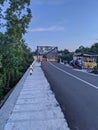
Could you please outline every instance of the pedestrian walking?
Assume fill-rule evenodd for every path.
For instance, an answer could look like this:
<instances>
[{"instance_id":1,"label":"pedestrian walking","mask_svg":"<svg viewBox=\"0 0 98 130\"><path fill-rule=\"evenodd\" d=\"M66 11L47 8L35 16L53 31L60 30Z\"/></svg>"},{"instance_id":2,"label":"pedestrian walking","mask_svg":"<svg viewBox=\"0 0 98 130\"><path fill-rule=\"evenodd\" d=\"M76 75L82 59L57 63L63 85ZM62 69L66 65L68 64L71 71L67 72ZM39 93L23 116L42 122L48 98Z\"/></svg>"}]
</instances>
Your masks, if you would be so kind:
<instances>
[{"instance_id":1,"label":"pedestrian walking","mask_svg":"<svg viewBox=\"0 0 98 130\"><path fill-rule=\"evenodd\" d=\"M31 64L30 66L30 70L33 70L33 66Z\"/></svg>"},{"instance_id":2,"label":"pedestrian walking","mask_svg":"<svg viewBox=\"0 0 98 130\"><path fill-rule=\"evenodd\" d=\"M34 70L30 69L30 75L32 75L33 71Z\"/></svg>"},{"instance_id":3,"label":"pedestrian walking","mask_svg":"<svg viewBox=\"0 0 98 130\"><path fill-rule=\"evenodd\" d=\"M30 74L31 76L33 72L33 68L31 64L30 66Z\"/></svg>"}]
</instances>

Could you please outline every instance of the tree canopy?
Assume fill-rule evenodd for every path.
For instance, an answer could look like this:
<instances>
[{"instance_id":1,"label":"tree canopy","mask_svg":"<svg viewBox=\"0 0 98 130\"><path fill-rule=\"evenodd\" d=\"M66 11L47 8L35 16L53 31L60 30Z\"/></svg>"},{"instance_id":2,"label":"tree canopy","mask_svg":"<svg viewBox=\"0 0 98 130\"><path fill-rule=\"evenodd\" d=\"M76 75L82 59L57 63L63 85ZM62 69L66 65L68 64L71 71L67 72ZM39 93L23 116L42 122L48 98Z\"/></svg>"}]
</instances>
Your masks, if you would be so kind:
<instances>
[{"instance_id":1,"label":"tree canopy","mask_svg":"<svg viewBox=\"0 0 98 130\"><path fill-rule=\"evenodd\" d=\"M85 53L89 53L98 54L98 43L94 43L90 48L82 46L81 46L77 49L75 51L77 54L78 52Z\"/></svg>"},{"instance_id":2,"label":"tree canopy","mask_svg":"<svg viewBox=\"0 0 98 130\"><path fill-rule=\"evenodd\" d=\"M0 100L3 96L3 95L15 85L27 69L32 62L33 60L33 54L31 50L27 45L23 39L23 35L25 34L29 24L32 17L30 7L29 9L30 1L31 0L0 0L0 24L3 29L4 25L6 28L6 31L2 33L1 31L0 34ZM2 9L5 4L6 1L8 5L9 5L4 13L2 13ZM3 20L7 21L3 24Z\"/></svg>"}]
</instances>

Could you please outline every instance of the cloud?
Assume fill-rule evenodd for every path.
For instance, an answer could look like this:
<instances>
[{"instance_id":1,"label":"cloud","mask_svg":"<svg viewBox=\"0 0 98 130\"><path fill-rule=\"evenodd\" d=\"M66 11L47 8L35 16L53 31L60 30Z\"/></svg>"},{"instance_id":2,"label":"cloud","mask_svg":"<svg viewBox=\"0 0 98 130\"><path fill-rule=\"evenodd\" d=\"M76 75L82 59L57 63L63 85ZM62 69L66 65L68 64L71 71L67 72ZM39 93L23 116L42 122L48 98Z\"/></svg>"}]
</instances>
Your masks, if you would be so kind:
<instances>
[{"instance_id":1,"label":"cloud","mask_svg":"<svg viewBox=\"0 0 98 130\"><path fill-rule=\"evenodd\" d=\"M39 32L52 31L60 31L64 30L64 27L60 27L52 26L53 27L43 28L34 28L30 30L26 30L29 32Z\"/></svg>"}]
</instances>

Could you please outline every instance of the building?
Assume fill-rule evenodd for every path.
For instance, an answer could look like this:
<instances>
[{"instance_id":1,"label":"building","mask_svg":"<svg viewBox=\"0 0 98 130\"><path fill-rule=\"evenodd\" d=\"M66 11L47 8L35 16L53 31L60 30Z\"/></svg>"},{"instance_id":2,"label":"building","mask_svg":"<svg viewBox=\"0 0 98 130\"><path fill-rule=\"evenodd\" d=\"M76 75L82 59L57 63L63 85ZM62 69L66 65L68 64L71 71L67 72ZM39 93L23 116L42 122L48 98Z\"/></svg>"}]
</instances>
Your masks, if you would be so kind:
<instances>
[{"instance_id":1,"label":"building","mask_svg":"<svg viewBox=\"0 0 98 130\"><path fill-rule=\"evenodd\" d=\"M39 61L57 61L58 55L58 47L52 46L37 46L37 57Z\"/></svg>"},{"instance_id":2,"label":"building","mask_svg":"<svg viewBox=\"0 0 98 130\"><path fill-rule=\"evenodd\" d=\"M98 54L90 54L78 53L74 53L73 58L74 62L75 61L79 59L81 59L82 62L85 69L86 68L90 67L93 68L97 66L97 64Z\"/></svg>"}]
</instances>

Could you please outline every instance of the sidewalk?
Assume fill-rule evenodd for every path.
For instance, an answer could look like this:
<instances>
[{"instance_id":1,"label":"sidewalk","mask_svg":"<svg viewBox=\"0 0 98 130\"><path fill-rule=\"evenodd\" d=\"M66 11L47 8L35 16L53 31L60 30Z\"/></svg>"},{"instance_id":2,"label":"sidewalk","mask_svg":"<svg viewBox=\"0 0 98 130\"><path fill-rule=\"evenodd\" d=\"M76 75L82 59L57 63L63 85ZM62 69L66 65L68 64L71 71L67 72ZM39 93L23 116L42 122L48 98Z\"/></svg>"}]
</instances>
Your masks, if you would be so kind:
<instances>
[{"instance_id":1,"label":"sidewalk","mask_svg":"<svg viewBox=\"0 0 98 130\"><path fill-rule=\"evenodd\" d=\"M4 128L4 130L69 130L66 120L65 121L64 116L58 103L56 100L54 95L50 89L49 83L47 81L44 75L40 66L40 64L36 63L35 64L33 72L33 73L30 77L29 72L22 89L13 109L7 122Z\"/></svg>"}]
</instances>

